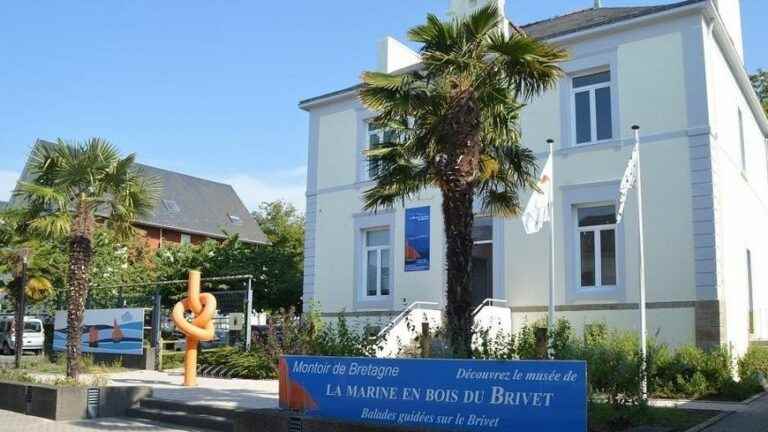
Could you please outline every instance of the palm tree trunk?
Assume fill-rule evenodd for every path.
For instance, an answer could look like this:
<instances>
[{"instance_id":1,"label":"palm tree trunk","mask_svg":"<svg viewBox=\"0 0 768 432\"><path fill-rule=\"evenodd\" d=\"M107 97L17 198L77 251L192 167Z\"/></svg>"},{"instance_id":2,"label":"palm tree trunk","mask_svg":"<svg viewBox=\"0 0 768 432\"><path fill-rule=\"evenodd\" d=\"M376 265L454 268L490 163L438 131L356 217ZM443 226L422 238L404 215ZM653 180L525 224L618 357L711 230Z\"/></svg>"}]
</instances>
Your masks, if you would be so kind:
<instances>
[{"instance_id":1,"label":"palm tree trunk","mask_svg":"<svg viewBox=\"0 0 768 432\"><path fill-rule=\"evenodd\" d=\"M70 251L68 277L69 296L67 322L68 327L67 350L67 376L76 380L80 374L81 364L82 342L81 340L86 298L88 293L88 278L92 255L92 236L94 220L90 212L81 203L72 226L70 241Z\"/></svg>"},{"instance_id":2,"label":"palm tree trunk","mask_svg":"<svg viewBox=\"0 0 768 432\"><path fill-rule=\"evenodd\" d=\"M443 190L443 200L442 204L446 245L447 276L446 305L446 326L448 341L454 358L470 358L472 354L472 348L471 344L473 323L472 310L471 274L471 262L473 244L472 231L474 217L473 210L474 191L472 187L466 186L459 189Z\"/></svg>"}]
</instances>

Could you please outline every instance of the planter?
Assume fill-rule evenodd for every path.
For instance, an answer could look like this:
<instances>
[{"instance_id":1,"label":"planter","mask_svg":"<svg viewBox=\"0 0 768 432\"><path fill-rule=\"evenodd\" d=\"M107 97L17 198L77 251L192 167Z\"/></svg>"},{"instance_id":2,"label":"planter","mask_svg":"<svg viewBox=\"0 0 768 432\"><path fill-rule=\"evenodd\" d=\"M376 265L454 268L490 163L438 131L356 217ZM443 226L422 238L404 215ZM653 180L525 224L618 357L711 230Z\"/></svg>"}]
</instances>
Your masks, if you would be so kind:
<instances>
[{"instance_id":1,"label":"planter","mask_svg":"<svg viewBox=\"0 0 768 432\"><path fill-rule=\"evenodd\" d=\"M151 387L61 387L49 385L9 382L0 382L0 408L30 415L47 418L53 420L77 420L90 418L122 416L130 408L138 406L140 399L151 396L152 392Z\"/></svg>"}]
</instances>

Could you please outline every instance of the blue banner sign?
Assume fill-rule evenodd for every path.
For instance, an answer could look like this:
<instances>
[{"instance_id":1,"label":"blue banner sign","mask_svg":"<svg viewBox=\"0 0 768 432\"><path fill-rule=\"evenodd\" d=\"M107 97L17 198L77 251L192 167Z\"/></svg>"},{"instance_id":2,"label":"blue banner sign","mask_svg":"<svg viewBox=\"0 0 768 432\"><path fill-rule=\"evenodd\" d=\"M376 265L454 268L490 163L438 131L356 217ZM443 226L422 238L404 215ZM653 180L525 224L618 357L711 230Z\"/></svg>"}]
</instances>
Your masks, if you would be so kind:
<instances>
[{"instance_id":1,"label":"blue banner sign","mask_svg":"<svg viewBox=\"0 0 768 432\"><path fill-rule=\"evenodd\" d=\"M411 208L405 210L405 272L424 271L429 270L430 266L430 207L421 207L419 208Z\"/></svg>"},{"instance_id":2,"label":"blue banner sign","mask_svg":"<svg viewBox=\"0 0 768 432\"><path fill-rule=\"evenodd\" d=\"M284 356L280 362L280 407L286 409L300 410L310 415L357 422L405 426L444 430L566 432L587 430L587 396L586 363L581 361L494 361L395 359L291 356Z\"/></svg>"},{"instance_id":3,"label":"blue banner sign","mask_svg":"<svg viewBox=\"0 0 768 432\"><path fill-rule=\"evenodd\" d=\"M82 351L89 353L101 353L139 355L143 355L144 313L144 308L125 308L123 309L90 309L85 311L81 333ZM55 316L53 340L53 349L57 351L65 351L66 347L68 331L67 322L67 311L57 311Z\"/></svg>"}]
</instances>

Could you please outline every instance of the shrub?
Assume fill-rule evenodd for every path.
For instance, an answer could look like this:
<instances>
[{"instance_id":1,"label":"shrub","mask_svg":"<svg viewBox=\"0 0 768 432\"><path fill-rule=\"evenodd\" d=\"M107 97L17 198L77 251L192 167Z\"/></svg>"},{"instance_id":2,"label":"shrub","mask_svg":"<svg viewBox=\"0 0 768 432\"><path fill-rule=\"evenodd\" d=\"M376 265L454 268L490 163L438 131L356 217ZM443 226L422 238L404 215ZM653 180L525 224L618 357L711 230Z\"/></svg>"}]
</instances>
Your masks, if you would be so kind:
<instances>
[{"instance_id":1,"label":"shrub","mask_svg":"<svg viewBox=\"0 0 768 432\"><path fill-rule=\"evenodd\" d=\"M346 319L343 314L340 314L335 324L332 323L325 325L312 341L311 350L313 354L327 356L344 356L367 357L375 355L377 346L379 341L377 337L370 337L363 332L355 332L348 327Z\"/></svg>"},{"instance_id":2,"label":"shrub","mask_svg":"<svg viewBox=\"0 0 768 432\"><path fill-rule=\"evenodd\" d=\"M260 349L253 350L249 352L245 352L239 349L230 347L204 351L200 354L199 363L203 366L219 366L226 369L226 374L232 377L238 378L257 379L272 379L277 378L277 365Z\"/></svg>"},{"instance_id":3,"label":"shrub","mask_svg":"<svg viewBox=\"0 0 768 432\"><path fill-rule=\"evenodd\" d=\"M745 382L756 384L760 384L760 375L764 379L768 378L768 347L751 346L748 350L744 357L741 358L738 363L739 373L740 379Z\"/></svg>"},{"instance_id":4,"label":"shrub","mask_svg":"<svg viewBox=\"0 0 768 432\"><path fill-rule=\"evenodd\" d=\"M682 346L673 355L664 347L659 349L656 356L649 357L650 371L650 390L653 395L661 397L684 398L700 398L715 395L722 395L727 388L729 393L734 391L738 386L733 377L733 371L730 351L724 348L719 348L708 351L692 346Z\"/></svg>"},{"instance_id":5,"label":"shrub","mask_svg":"<svg viewBox=\"0 0 768 432\"><path fill-rule=\"evenodd\" d=\"M641 356L636 335L628 332L614 332L609 334L601 333L597 338L595 334L585 334L585 340L581 346L576 348L578 353L577 357L587 362L590 393L603 393L614 408L623 408L639 404L641 398L640 389Z\"/></svg>"}]
</instances>

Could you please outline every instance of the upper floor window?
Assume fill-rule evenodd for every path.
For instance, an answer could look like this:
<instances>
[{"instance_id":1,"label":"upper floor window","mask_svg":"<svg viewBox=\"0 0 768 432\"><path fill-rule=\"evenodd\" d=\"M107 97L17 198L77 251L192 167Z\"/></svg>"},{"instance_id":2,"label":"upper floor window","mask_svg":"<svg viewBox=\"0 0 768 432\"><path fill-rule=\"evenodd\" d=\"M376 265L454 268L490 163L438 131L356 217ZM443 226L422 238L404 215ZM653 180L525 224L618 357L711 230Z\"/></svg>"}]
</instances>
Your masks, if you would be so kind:
<instances>
[{"instance_id":1,"label":"upper floor window","mask_svg":"<svg viewBox=\"0 0 768 432\"><path fill-rule=\"evenodd\" d=\"M385 143L391 142L393 140L393 136L392 132L373 122L369 122L367 126L367 149L374 149ZM366 180L373 180L381 173L381 162L369 159L367 159L367 168L365 171L367 177Z\"/></svg>"},{"instance_id":2,"label":"upper floor window","mask_svg":"<svg viewBox=\"0 0 768 432\"><path fill-rule=\"evenodd\" d=\"M574 77L572 82L575 141L577 145L588 144L613 139L613 126L611 92L611 71L602 72Z\"/></svg>"},{"instance_id":3,"label":"upper floor window","mask_svg":"<svg viewBox=\"0 0 768 432\"><path fill-rule=\"evenodd\" d=\"M744 121L742 109L738 109L738 124L739 130L740 160L740 164L742 172L746 173L747 168L746 163L746 145L745 138Z\"/></svg>"},{"instance_id":4,"label":"upper floor window","mask_svg":"<svg viewBox=\"0 0 768 432\"><path fill-rule=\"evenodd\" d=\"M577 230L579 285L580 289L612 289L616 287L617 281L616 242L616 220L615 207L611 205L589 207L581 207L577 209Z\"/></svg>"},{"instance_id":5,"label":"upper floor window","mask_svg":"<svg viewBox=\"0 0 768 432\"><path fill-rule=\"evenodd\" d=\"M390 232L388 228L380 229L371 229L364 231L363 260L363 278L365 294L366 297L372 297L389 296L391 289L391 280L390 276L391 262L391 247Z\"/></svg>"}]
</instances>

